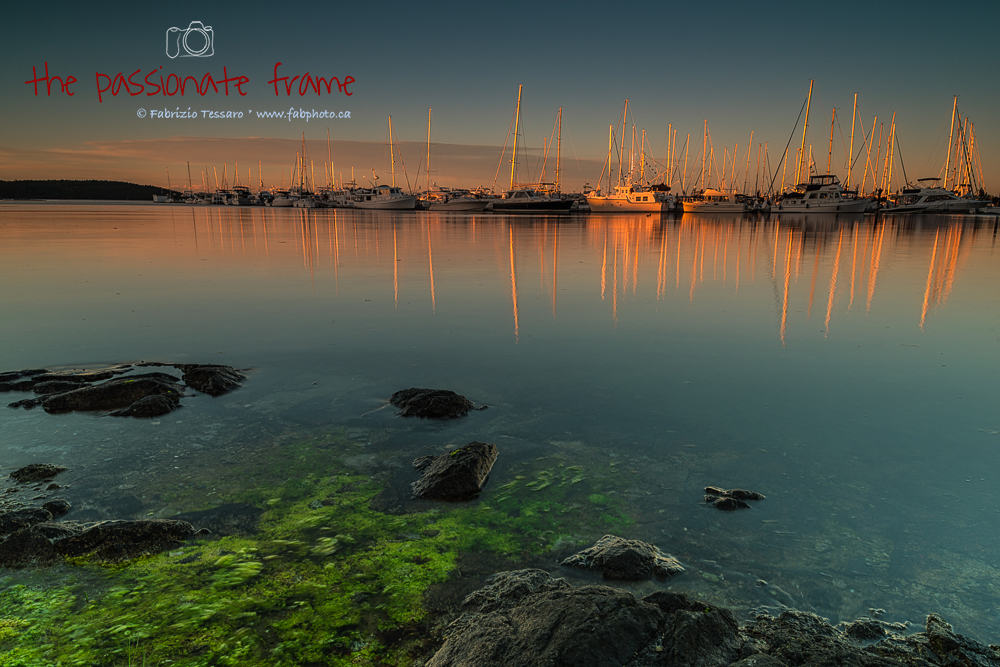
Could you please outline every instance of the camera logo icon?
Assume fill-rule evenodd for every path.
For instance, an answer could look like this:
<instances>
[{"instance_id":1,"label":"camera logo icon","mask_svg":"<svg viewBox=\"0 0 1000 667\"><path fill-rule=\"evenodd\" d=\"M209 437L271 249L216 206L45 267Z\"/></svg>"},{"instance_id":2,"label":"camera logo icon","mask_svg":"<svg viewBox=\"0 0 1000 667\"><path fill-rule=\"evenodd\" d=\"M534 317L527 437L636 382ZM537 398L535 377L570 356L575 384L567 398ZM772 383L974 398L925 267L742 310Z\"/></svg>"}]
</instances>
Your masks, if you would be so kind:
<instances>
[{"instance_id":1,"label":"camera logo icon","mask_svg":"<svg viewBox=\"0 0 1000 667\"><path fill-rule=\"evenodd\" d=\"M187 29L180 29L176 27L168 28L166 32L166 55L172 59L178 57L209 57L214 55L214 32L211 26L205 26L201 21L191 21Z\"/></svg>"}]
</instances>

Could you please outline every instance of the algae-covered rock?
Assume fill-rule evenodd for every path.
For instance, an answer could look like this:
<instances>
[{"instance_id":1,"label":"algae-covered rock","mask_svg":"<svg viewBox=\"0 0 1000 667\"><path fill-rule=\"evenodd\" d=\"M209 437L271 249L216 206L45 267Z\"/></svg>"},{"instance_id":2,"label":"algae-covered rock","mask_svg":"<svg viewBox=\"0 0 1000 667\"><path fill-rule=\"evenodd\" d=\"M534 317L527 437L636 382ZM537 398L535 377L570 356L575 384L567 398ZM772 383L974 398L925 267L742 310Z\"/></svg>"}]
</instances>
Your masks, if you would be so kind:
<instances>
[{"instance_id":1,"label":"algae-covered rock","mask_svg":"<svg viewBox=\"0 0 1000 667\"><path fill-rule=\"evenodd\" d=\"M89 526L78 533L55 541L55 547L60 554L70 557L88 557L94 560L107 563L119 563L180 546L182 541L194 535L195 531L190 523L183 521L154 519L130 521L120 520L100 522Z\"/></svg>"},{"instance_id":2,"label":"algae-covered rock","mask_svg":"<svg viewBox=\"0 0 1000 667\"><path fill-rule=\"evenodd\" d=\"M490 471L498 456L497 447L493 444L475 441L463 447L443 455L420 457L414 461L414 467L423 472L422 478L412 484L414 497L429 499L456 500L472 497L480 493L488 478Z\"/></svg>"},{"instance_id":3,"label":"algae-covered rock","mask_svg":"<svg viewBox=\"0 0 1000 667\"><path fill-rule=\"evenodd\" d=\"M646 578L652 575L667 577L685 570L676 559L663 553L656 546L637 540L629 540L611 535L605 535L591 547L563 560L562 565L601 571L606 578L613 579L630 580Z\"/></svg>"},{"instance_id":4,"label":"algae-covered rock","mask_svg":"<svg viewBox=\"0 0 1000 667\"><path fill-rule=\"evenodd\" d=\"M464 397L452 391L421 388L409 388L394 393L390 398L390 404L400 408L399 415L405 417L412 416L435 419L452 419L464 416L471 410L478 409L484 409L488 406L477 408L475 404Z\"/></svg>"}]
</instances>

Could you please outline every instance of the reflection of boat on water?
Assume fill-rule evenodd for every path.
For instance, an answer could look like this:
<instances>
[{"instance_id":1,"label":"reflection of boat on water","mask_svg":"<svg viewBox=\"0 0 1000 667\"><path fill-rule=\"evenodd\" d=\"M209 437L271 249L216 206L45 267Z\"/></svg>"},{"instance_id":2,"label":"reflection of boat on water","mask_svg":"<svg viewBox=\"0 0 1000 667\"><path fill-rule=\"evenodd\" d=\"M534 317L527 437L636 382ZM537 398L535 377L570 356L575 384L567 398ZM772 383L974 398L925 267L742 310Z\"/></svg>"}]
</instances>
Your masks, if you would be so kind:
<instances>
[{"instance_id":1,"label":"reflection of boat on water","mask_svg":"<svg viewBox=\"0 0 1000 667\"><path fill-rule=\"evenodd\" d=\"M746 209L743 202L738 200L733 194L713 189L706 189L700 193L682 202L684 213L709 213L742 212Z\"/></svg>"},{"instance_id":2,"label":"reflection of boat on water","mask_svg":"<svg viewBox=\"0 0 1000 667\"><path fill-rule=\"evenodd\" d=\"M964 213L990 206L990 201L961 198L957 196L952 192L941 187L926 187L921 186L913 188L904 188L900 194L895 198L895 205L885 210L891 213L909 213L913 212L940 213ZM918 179L918 183L935 182L937 178Z\"/></svg>"},{"instance_id":3,"label":"reflection of boat on water","mask_svg":"<svg viewBox=\"0 0 1000 667\"><path fill-rule=\"evenodd\" d=\"M831 174L811 175L809 184L800 185L797 189L791 192L784 193L775 204L775 208L779 211L822 213L847 213L864 212L869 202L865 199L855 199L844 197L844 192L836 175Z\"/></svg>"}]
</instances>

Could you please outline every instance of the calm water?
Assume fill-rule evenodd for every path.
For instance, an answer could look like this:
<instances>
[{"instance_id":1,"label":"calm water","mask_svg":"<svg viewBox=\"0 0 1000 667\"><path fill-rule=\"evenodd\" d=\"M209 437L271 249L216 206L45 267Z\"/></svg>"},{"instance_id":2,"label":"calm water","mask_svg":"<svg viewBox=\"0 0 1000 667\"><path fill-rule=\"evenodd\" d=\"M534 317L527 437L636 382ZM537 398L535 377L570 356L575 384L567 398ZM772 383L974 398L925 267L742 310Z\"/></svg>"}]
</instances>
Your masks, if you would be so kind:
<instances>
[{"instance_id":1,"label":"calm water","mask_svg":"<svg viewBox=\"0 0 1000 667\"><path fill-rule=\"evenodd\" d=\"M155 421L0 410L0 472L40 460L71 466L77 475L73 502L81 518L113 516L106 496L136 488L149 476L181 475L180 460L243 442L347 424L405 458L445 445L485 438L502 449L490 484L502 484L521 464L503 451L611 460L638 520L625 537L649 540L679 558L689 571L668 583L636 584L634 590L667 585L731 604L742 612L786 604L844 621L883 607L887 619L921 622L926 612L939 611L961 632L993 642L1000 619L1000 505L995 485L1000 469L1000 290L996 217L713 217L598 216L546 217L96 204L0 203L0 369L81 367L129 361L216 362L254 370L244 388L222 399L187 398L184 409ZM452 389L492 408L447 426L405 422L379 409L392 392L412 385ZM750 510L727 514L700 505L704 485L750 488L768 496Z\"/></svg>"}]
</instances>

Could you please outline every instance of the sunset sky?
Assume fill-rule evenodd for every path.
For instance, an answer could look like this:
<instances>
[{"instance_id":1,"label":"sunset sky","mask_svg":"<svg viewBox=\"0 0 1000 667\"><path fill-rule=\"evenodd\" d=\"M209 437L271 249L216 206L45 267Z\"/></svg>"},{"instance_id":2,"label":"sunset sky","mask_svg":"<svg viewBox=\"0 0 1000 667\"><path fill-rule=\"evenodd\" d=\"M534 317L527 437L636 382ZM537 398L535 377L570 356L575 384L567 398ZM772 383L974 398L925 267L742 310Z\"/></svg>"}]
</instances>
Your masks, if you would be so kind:
<instances>
[{"instance_id":1,"label":"sunset sky","mask_svg":"<svg viewBox=\"0 0 1000 667\"><path fill-rule=\"evenodd\" d=\"M241 181L261 161L265 186L287 180L304 131L318 181L324 181L328 128L333 171L349 180L352 166L361 185L375 168L388 183L387 125L390 114L403 158L396 166L397 183L427 182L421 167L429 107L432 111L431 179L441 185L473 187L492 184L522 83L521 129L530 154L519 166L519 180L538 179L538 153L563 107L562 146L565 191L596 183L607 151L608 124L617 123L626 98L658 161L666 156L668 122L676 129L679 157L690 132L689 174L700 159L704 119L708 119L717 165L738 143L742 170L751 129L755 147L767 141L770 163L775 169L814 78L809 137L817 165L825 172L832 107L837 107L833 169L844 181L854 93L859 93L855 153L877 114L886 134L894 111L905 173L911 182L943 171L953 96L974 124L988 190L996 189L1000 136L994 34L1000 11L994 3L970 3L957 10L938 3L673 3L625 6L606 3L325 3L316 6L251 3L229 6L175 2L120 5L100 12L79 3L18 6L8 10L0 111L0 179L95 178L165 185L168 167L174 188L186 187L188 160L198 189L202 173L240 165ZM235 90L198 96L189 80L185 95L132 95L123 87L97 95L117 74L157 82L171 74L223 80L223 67L230 77L247 77L242 97ZM166 33L171 26L185 30L192 20L213 28L214 56L167 58ZM268 84L279 61L279 76L353 77L346 91L299 94L297 81L290 96ZM292 109L350 111L350 119L259 119L259 112ZM47 61L50 75L76 78L67 96L55 82L51 96L25 82L42 75ZM180 109L198 113L195 119L152 119L148 112ZM244 112L243 119L204 119L201 110ZM509 163L500 164L498 187L509 180ZM801 142L801 122L791 141L791 156ZM554 149L546 175L554 178ZM902 183L897 161L893 183Z\"/></svg>"}]
</instances>

